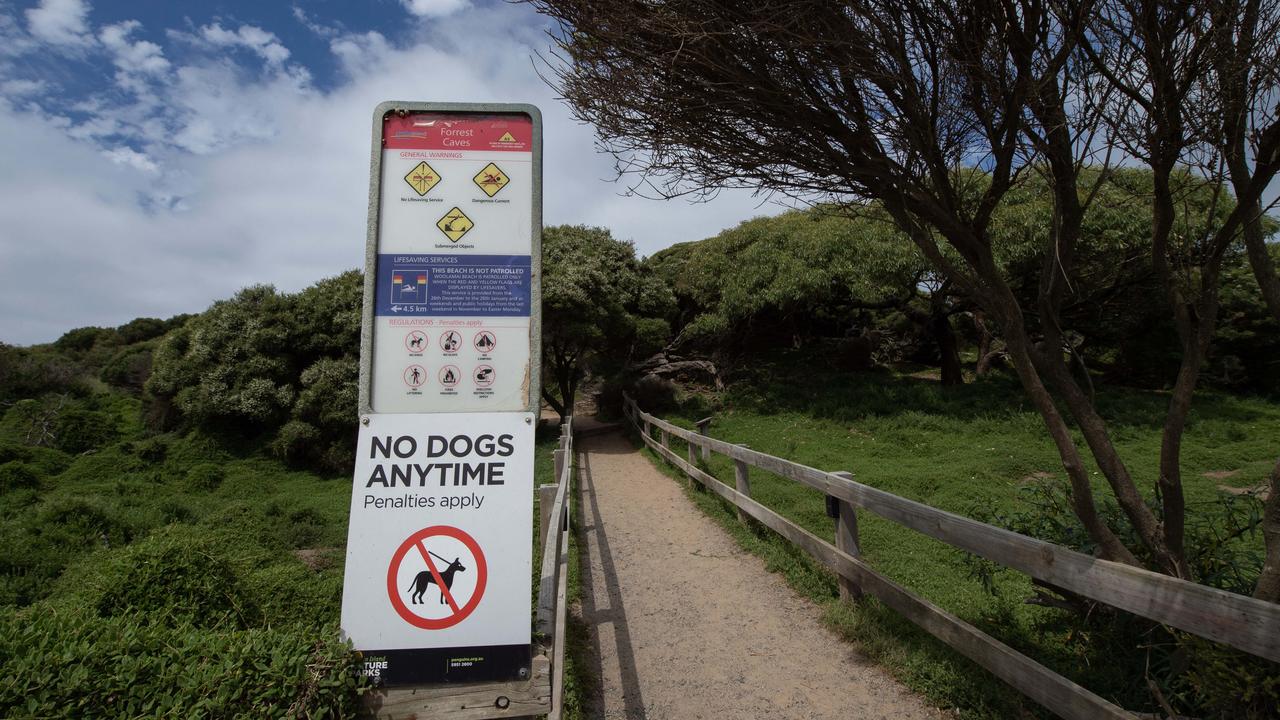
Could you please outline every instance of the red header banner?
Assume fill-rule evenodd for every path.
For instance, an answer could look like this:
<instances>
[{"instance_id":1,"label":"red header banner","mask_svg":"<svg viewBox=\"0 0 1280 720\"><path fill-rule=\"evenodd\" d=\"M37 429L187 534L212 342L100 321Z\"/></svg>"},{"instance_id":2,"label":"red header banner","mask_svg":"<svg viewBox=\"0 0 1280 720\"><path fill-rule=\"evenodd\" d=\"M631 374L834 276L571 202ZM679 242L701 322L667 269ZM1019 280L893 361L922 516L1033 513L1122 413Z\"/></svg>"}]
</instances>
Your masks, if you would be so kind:
<instances>
[{"instance_id":1,"label":"red header banner","mask_svg":"<svg viewBox=\"0 0 1280 720\"><path fill-rule=\"evenodd\" d=\"M433 113L411 113L403 116L392 114L385 118L383 131L384 145L387 149L415 149L430 150L531 152L533 128L531 119L524 115L498 115L486 116Z\"/></svg>"}]
</instances>

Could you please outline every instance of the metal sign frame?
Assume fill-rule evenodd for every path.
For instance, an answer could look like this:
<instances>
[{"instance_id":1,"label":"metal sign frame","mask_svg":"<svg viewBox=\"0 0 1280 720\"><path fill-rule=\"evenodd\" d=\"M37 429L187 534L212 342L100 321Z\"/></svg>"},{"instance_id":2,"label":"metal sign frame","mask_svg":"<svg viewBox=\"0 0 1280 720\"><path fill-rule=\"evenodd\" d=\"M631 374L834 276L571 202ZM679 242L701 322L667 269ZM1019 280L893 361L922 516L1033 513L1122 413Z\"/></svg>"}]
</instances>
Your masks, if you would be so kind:
<instances>
[{"instance_id":1,"label":"metal sign frame","mask_svg":"<svg viewBox=\"0 0 1280 720\"><path fill-rule=\"evenodd\" d=\"M359 416L372 414L371 402L372 396L378 242L381 228L382 164L384 145L384 119L393 113L444 113L486 115L525 115L531 120L533 129L531 146L532 156L531 246L530 331L529 387L525 411L539 415L541 404L541 247L542 223L542 116L535 105L519 103L444 103L397 101L379 103L373 114L371 145L369 196L363 301L359 383Z\"/></svg>"}]
</instances>

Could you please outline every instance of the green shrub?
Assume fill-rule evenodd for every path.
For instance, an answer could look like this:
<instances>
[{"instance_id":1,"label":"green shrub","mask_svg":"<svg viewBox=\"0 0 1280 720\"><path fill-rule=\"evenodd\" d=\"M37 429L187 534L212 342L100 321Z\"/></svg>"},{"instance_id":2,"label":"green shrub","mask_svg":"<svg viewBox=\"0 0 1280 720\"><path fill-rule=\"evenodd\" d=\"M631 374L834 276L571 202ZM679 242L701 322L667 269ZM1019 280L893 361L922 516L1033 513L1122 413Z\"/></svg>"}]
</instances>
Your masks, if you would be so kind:
<instances>
[{"instance_id":1,"label":"green shrub","mask_svg":"<svg viewBox=\"0 0 1280 720\"><path fill-rule=\"evenodd\" d=\"M23 462L11 461L0 464L0 493L9 493L15 490L34 488L39 485L39 477L35 471Z\"/></svg>"},{"instance_id":2,"label":"green shrub","mask_svg":"<svg viewBox=\"0 0 1280 720\"><path fill-rule=\"evenodd\" d=\"M162 519L166 524L171 523L190 523L196 519L196 513L187 505L172 499L161 501L157 507L159 511Z\"/></svg>"},{"instance_id":3,"label":"green shrub","mask_svg":"<svg viewBox=\"0 0 1280 720\"><path fill-rule=\"evenodd\" d=\"M210 628L226 626L247 627L254 625L260 616L252 597L244 591L239 578L228 560L217 553L206 536L185 532L167 532L163 531L129 547L108 560L100 577L100 594L95 604L99 613L105 617L144 614L154 620L161 619Z\"/></svg>"},{"instance_id":4,"label":"green shrub","mask_svg":"<svg viewBox=\"0 0 1280 720\"><path fill-rule=\"evenodd\" d=\"M211 491L217 489L226 477L225 472L222 467L211 463L203 463L193 467L186 473L186 480L187 486L195 490L204 491Z\"/></svg>"},{"instance_id":5,"label":"green shrub","mask_svg":"<svg viewBox=\"0 0 1280 720\"><path fill-rule=\"evenodd\" d=\"M304 421L295 420L287 423L281 427L271 445L271 449L274 454L293 466L305 465L314 461L318 453L321 435L319 429Z\"/></svg>"},{"instance_id":6,"label":"green shrub","mask_svg":"<svg viewBox=\"0 0 1280 720\"><path fill-rule=\"evenodd\" d=\"M44 529L42 534L48 536L68 536L71 541L88 541L86 549L95 545L113 547L126 544L142 534L146 525L133 522L115 507L97 500L91 501L79 498L57 500L48 504L40 514L37 524Z\"/></svg>"},{"instance_id":7,"label":"green shrub","mask_svg":"<svg viewBox=\"0 0 1280 720\"><path fill-rule=\"evenodd\" d=\"M70 465L71 459L64 453L53 448L27 445L0 441L0 463L6 463L12 461L20 461L28 465L41 477L50 477L60 474Z\"/></svg>"},{"instance_id":8,"label":"green shrub","mask_svg":"<svg viewBox=\"0 0 1280 720\"><path fill-rule=\"evenodd\" d=\"M141 392L151 372L153 344L148 343L141 345L132 345L120 349L106 362L99 375L102 380L111 385L125 389L135 394Z\"/></svg>"},{"instance_id":9,"label":"green shrub","mask_svg":"<svg viewBox=\"0 0 1280 720\"><path fill-rule=\"evenodd\" d=\"M166 626L141 617L99 618L84 614L55 615L39 611L0 615L0 672L6 680L0 684L0 716L11 718L207 718L340 718L356 716L369 682L358 676L359 657L337 640L338 630L333 624L320 630L265 629L209 631L193 625Z\"/></svg>"},{"instance_id":10,"label":"green shrub","mask_svg":"<svg viewBox=\"0 0 1280 720\"><path fill-rule=\"evenodd\" d=\"M1178 633L1178 646L1187 653L1186 674L1181 678L1187 689L1186 695L1199 704L1206 717L1257 720L1280 717L1280 675L1276 664L1185 633Z\"/></svg>"},{"instance_id":11,"label":"green shrub","mask_svg":"<svg viewBox=\"0 0 1280 720\"><path fill-rule=\"evenodd\" d=\"M115 419L107 413L73 407L60 411L54 424L55 446L62 451L72 454L78 454L105 446L116 440L120 434L116 426Z\"/></svg>"},{"instance_id":12,"label":"green shrub","mask_svg":"<svg viewBox=\"0 0 1280 720\"><path fill-rule=\"evenodd\" d=\"M158 436L130 443L129 448L138 458L150 464L158 464L165 460L169 449L170 439L164 436Z\"/></svg>"}]
</instances>

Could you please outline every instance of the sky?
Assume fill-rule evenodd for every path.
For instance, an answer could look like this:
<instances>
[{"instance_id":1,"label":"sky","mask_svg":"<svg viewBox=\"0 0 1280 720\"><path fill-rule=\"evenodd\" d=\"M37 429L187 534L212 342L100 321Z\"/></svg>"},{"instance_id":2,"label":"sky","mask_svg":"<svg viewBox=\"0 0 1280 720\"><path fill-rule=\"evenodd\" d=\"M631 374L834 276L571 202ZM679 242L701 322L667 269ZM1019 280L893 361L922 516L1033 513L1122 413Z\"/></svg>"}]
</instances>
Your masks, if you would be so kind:
<instances>
[{"instance_id":1,"label":"sky","mask_svg":"<svg viewBox=\"0 0 1280 720\"><path fill-rule=\"evenodd\" d=\"M678 242L702 239L749 218L784 209L744 191L725 192L706 203L653 200L629 192L629 179L617 180L612 158L597 151L592 128L577 123L539 76L539 56L548 52L547 21L525 6L490 0L214 0L196 3L173 0L0 0L0 342L23 345L52 341L73 327L120 325L134 318L197 312L249 285L268 284L288 293L364 263L372 110L382 100L533 103L544 117L544 222L602 225L646 255Z\"/></svg>"}]
</instances>

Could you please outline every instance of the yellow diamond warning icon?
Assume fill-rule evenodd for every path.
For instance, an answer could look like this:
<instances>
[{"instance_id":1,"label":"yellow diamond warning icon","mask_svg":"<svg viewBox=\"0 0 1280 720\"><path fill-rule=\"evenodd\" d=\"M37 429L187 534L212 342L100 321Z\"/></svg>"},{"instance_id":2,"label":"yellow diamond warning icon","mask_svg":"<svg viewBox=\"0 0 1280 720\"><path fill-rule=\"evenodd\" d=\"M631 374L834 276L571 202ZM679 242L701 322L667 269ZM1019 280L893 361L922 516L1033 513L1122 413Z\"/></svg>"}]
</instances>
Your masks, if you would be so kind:
<instances>
[{"instance_id":1,"label":"yellow diamond warning icon","mask_svg":"<svg viewBox=\"0 0 1280 720\"><path fill-rule=\"evenodd\" d=\"M456 242L460 240L475 224L457 207L455 207L437 222L437 226L451 241Z\"/></svg>"},{"instance_id":2,"label":"yellow diamond warning icon","mask_svg":"<svg viewBox=\"0 0 1280 720\"><path fill-rule=\"evenodd\" d=\"M434 186L440 182L440 176L424 161L415 166L405 177L406 182L410 185L419 196L425 196Z\"/></svg>"},{"instance_id":3,"label":"yellow diamond warning icon","mask_svg":"<svg viewBox=\"0 0 1280 720\"><path fill-rule=\"evenodd\" d=\"M493 163L489 163L486 167L481 170L478 174L474 176L473 180L489 197L493 197L504 187L508 184L510 180L500 168Z\"/></svg>"},{"instance_id":4,"label":"yellow diamond warning icon","mask_svg":"<svg viewBox=\"0 0 1280 720\"><path fill-rule=\"evenodd\" d=\"M516 138L513 137L510 132L506 132L499 138L498 142L511 143L517 142Z\"/></svg>"}]
</instances>

